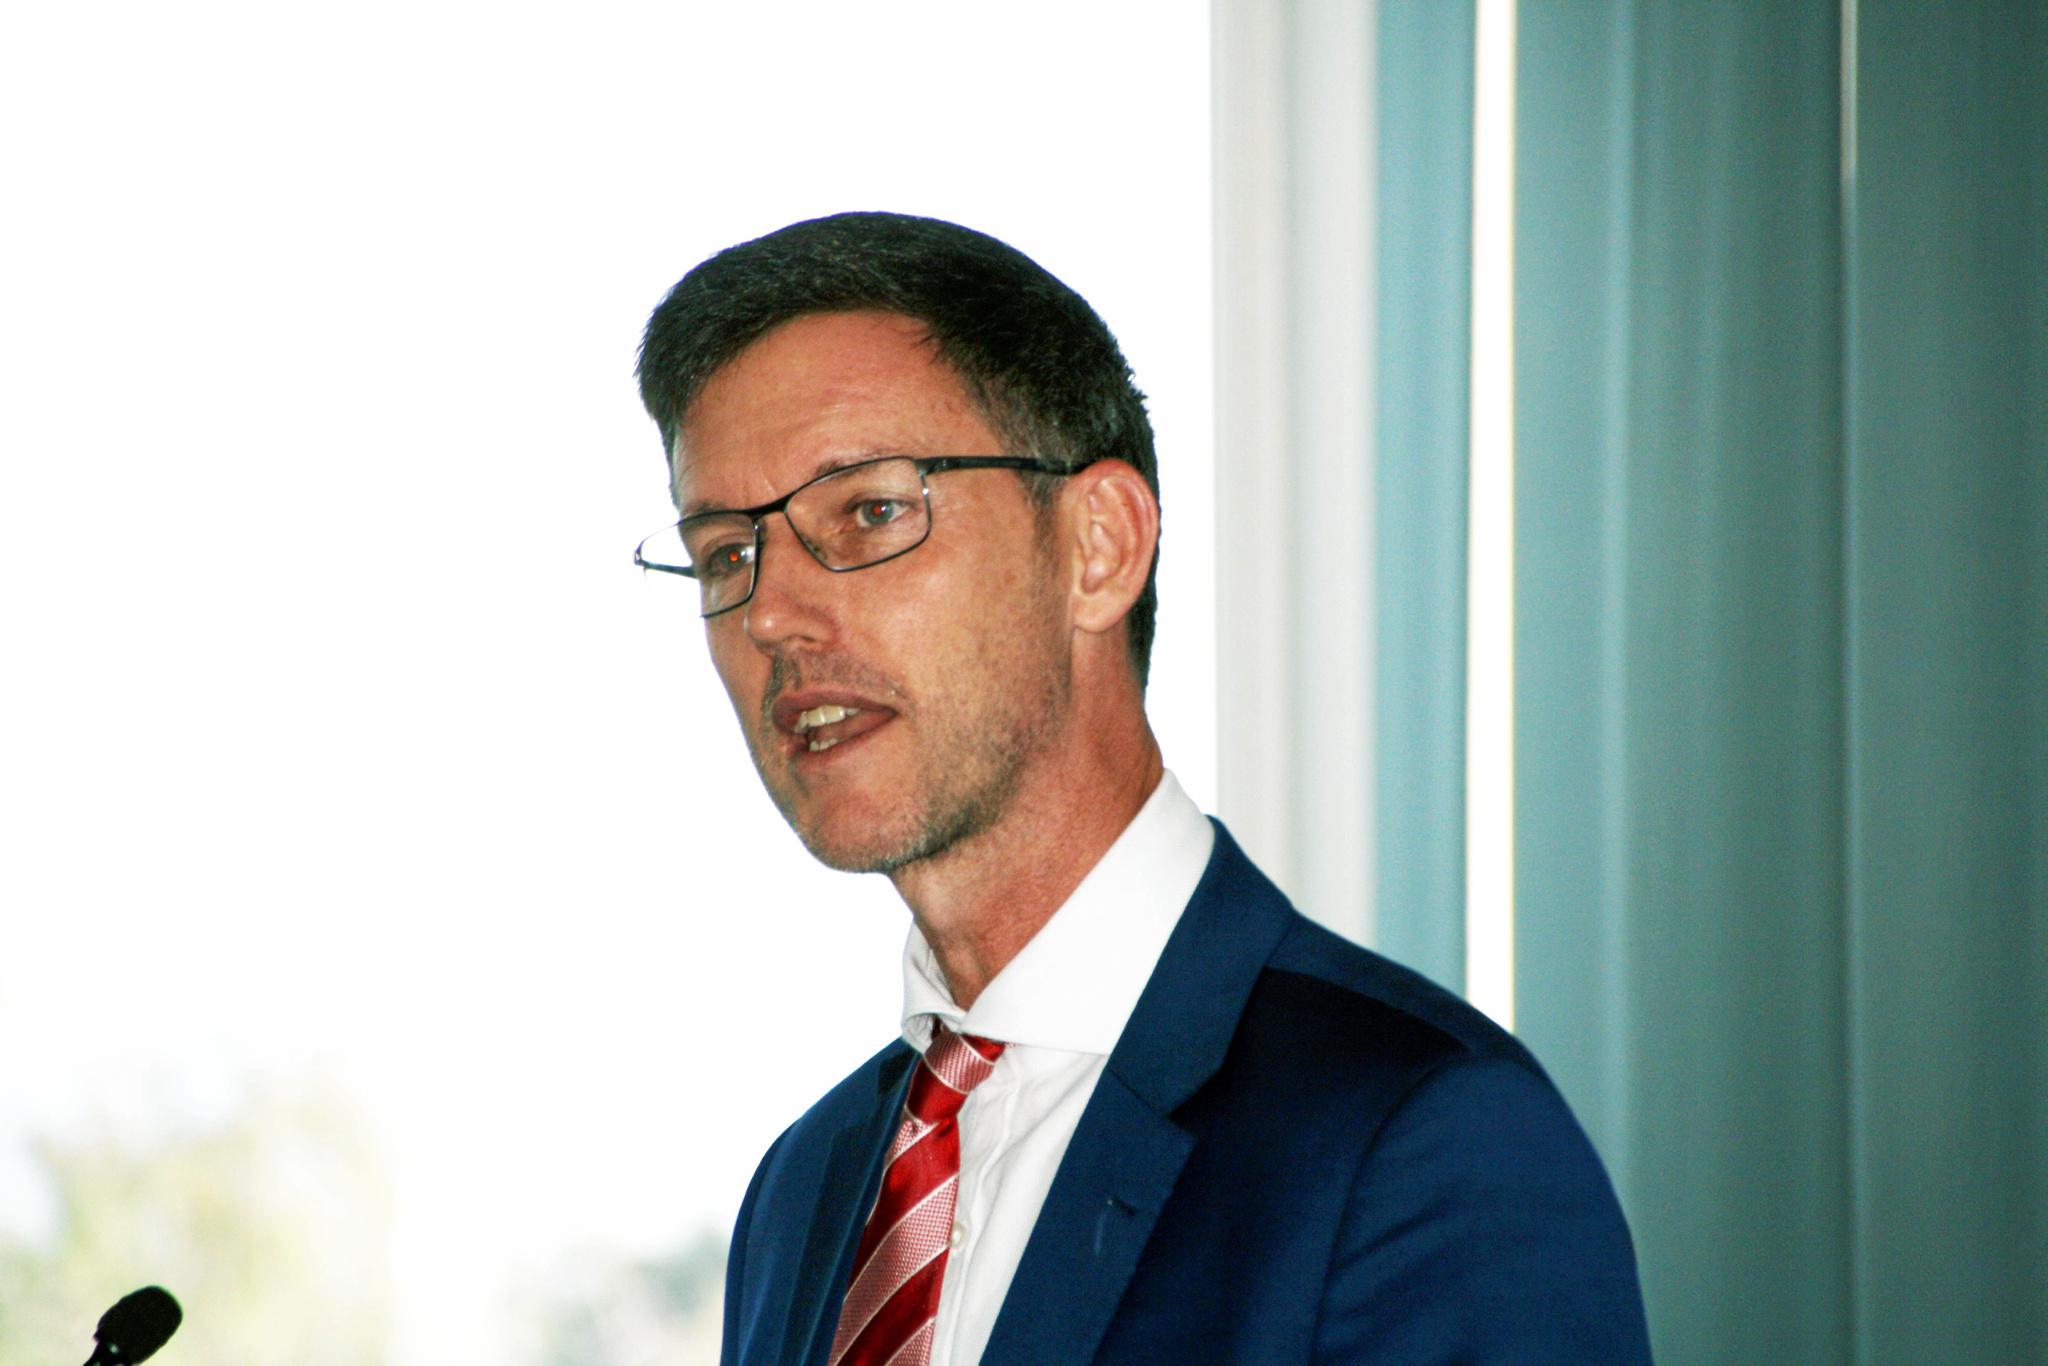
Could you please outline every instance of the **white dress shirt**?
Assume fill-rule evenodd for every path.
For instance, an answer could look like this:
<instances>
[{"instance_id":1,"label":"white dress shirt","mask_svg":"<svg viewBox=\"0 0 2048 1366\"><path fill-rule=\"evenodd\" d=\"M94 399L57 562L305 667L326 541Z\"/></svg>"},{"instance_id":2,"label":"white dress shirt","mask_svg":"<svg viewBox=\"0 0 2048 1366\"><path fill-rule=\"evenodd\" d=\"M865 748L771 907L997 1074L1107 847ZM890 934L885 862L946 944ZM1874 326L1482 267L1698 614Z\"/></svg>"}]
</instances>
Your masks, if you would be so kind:
<instances>
[{"instance_id":1,"label":"white dress shirt","mask_svg":"<svg viewBox=\"0 0 2048 1366\"><path fill-rule=\"evenodd\" d=\"M1215 830L1168 771L1138 814L1068 899L964 1013L955 1003L926 941L913 924L904 950L903 1038L921 1052L929 1042L934 1016L960 1032L1002 1041L1006 1047L990 1077L971 1093L960 1112L961 1166L953 1240L942 1285L930 1366L968 1366L979 1361L1061 1159L1107 1061L1208 861Z\"/></svg>"}]
</instances>

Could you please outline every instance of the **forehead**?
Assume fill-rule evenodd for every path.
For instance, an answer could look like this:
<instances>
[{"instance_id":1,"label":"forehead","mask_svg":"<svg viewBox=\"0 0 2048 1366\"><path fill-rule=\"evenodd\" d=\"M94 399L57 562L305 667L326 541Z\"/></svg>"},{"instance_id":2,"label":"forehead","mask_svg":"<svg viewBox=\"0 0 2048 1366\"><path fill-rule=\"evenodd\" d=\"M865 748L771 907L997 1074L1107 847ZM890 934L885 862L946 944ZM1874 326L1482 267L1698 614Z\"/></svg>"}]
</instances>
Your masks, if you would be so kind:
<instances>
[{"instance_id":1,"label":"forehead","mask_svg":"<svg viewBox=\"0 0 2048 1366\"><path fill-rule=\"evenodd\" d=\"M686 513L706 507L746 506L768 501L827 468L885 454L996 454L1003 450L956 372L940 360L921 323L896 314L861 312L814 315L787 322L750 345L708 380L678 430L675 457L675 498Z\"/></svg>"}]
</instances>

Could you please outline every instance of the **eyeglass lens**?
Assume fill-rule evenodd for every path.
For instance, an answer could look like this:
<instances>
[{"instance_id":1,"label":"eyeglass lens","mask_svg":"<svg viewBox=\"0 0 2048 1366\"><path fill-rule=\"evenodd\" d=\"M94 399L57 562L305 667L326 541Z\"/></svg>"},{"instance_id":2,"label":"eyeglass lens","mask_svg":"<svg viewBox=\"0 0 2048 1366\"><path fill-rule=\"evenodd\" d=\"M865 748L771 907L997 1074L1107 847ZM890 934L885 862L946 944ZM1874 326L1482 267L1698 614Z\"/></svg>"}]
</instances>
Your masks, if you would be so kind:
<instances>
[{"instance_id":1,"label":"eyeglass lens","mask_svg":"<svg viewBox=\"0 0 2048 1366\"><path fill-rule=\"evenodd\" d=\"M822 476L792 493L784 509L790 526L819 564L838 572L878 563L916 547L929 531L929 513L916 461L904 458L874 461ZM744 602L752 590L759 548L753 521L743 513L714 513L687 519L678 529L685 566L699 584L706 616Z\"/></svg>"}]
</instances>

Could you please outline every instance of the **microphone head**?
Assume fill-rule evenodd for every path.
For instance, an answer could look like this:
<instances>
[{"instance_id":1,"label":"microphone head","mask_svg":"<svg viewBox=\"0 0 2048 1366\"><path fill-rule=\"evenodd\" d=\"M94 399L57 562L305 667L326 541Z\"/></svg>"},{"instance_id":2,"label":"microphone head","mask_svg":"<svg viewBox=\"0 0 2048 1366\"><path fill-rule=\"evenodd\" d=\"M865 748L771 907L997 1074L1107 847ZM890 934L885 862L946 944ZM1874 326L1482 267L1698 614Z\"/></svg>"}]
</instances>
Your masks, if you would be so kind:
<instances>
[{"instance_id":1,"label":"microphone head","mask_svg":"<svg viewBox=\"0 0 2048 1366\"><path fill-rule=\"evenodd\" d=\"M102 1316L95 1332L97 1347L94 1360L124 1366L142 1362L164 1345L182 1321L182 1309L170 1293L157 1286L147 1286L122 1298Z\"/></svg>"}]
</instances>

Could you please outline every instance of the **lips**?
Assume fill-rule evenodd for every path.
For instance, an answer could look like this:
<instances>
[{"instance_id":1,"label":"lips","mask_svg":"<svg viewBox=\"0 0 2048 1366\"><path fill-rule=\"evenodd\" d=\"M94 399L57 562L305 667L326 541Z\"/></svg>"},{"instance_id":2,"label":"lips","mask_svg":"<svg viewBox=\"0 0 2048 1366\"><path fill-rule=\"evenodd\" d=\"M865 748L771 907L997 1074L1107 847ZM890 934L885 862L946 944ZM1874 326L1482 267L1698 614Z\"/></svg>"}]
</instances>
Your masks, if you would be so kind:
<instances>
[{"instance_id":1,"label":"lips","mask_svg":"<svg viewBox=\"0 0 2048 1366\"><path fill-rule=\"evenodd\" d=\"M809 689L782 696L772 708L773 721L793 756L804 759L818 758L893 721L897 712L869 697L838 690Z\"/></svg>"}]
</instances>

